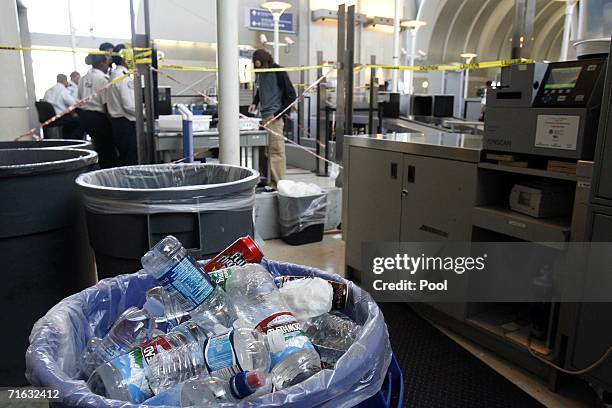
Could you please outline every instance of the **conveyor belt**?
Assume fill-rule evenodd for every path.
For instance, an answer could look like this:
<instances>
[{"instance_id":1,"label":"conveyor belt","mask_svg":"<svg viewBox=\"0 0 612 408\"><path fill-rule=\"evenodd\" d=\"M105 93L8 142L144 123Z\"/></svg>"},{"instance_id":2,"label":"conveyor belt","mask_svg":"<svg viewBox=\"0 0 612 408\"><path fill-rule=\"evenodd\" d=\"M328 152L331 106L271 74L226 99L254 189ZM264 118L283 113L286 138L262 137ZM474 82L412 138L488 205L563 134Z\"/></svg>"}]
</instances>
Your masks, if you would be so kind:
<instances>
[{"instance_id":1,"label":"conveyor belt","mask_svg":"<svg viewBox=\"0 0 612 408\"><path fill-rule=\"evenodd\" d=\"M405 407L447 408L451 407L455 408L542 407L537 401L457 344L415 313L408 305L399 303L379 303L386 320L393 350L403 371L405 386Z\"/></svg>"}]
</instances>

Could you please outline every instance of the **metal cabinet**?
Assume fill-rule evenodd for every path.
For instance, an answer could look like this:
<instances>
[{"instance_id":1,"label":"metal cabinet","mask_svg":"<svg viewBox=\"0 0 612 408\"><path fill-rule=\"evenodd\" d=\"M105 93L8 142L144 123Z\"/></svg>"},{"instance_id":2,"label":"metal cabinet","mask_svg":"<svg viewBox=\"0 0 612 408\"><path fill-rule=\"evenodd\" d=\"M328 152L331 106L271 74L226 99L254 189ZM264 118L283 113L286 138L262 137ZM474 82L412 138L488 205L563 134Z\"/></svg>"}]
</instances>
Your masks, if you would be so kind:
<instances>
[{"instance_id":1,"label":"metal cabinet","mask_svg":"<svg viewBox=\"0 0 612 408\"><path fill-rule=\"evenodd\" d=\"M582 369L592 364L601 357L612 344L612 312L611 314L612 304L608 303L580 303L576 305L575 325L572 332L568 333L569 347L568 357L566 361L569 369ZM591 209L591 242L612 242L612 207L594 206ZM608 361L604 361L601 365L586 374L592 382L608 390L612 390L612 361L608 357ZM612 287L602 288L599 285L610 283L602 282L600 271L596 271L597 278L591 278L591 267L587 266L584 276L586 286L597 285L598 289L612 291Z\"/></svg>"},{"instance_id":2,"label":"metal cabinet","mask_svg":"<svg viewBox=\"0 0 612 408\"><path fill-rule=\"evenodd\" d=\"M471 241L471 213L476 199L477 167L476 163L469 163L460 161L405 154L403 158L404 171L402 197L401 242L444 241Z\"/></svg>"},{"instance_id":3,"label":"metal cabinet","mask_svg":"<svg viewBox=\"0 0 612 408\"><path fill-rule=\"evenodd\" d=\"M477 181L477 164L453 160L405 154L403 158L404 171L402 195L402 209L400 238L401 242L465 242L465 253L469 253L472 227L471 213L476 201ZM440 297L433 292L426 303L440 311L463 321L467 314L467 303L436 302L436 297ZM468 293L468 279L457 280L453 271L431 271L422 277L433 280L448 279L453 282L448 291ZM446 292L444 296L454 297L454 293ZM457 244L453 244L453 251L457 250ZM457 254L447 253L452 256Z\"/></svg>"},{"instance_id":4,"label":"metal cabinet","mask_svg":"<svg viewBox=\"0 0 612 408\"><path fill-rule=\"evenodd\" d=\"M347 265L354 269L357 273L363 269L361 263L362 243L371 241L386 242L399 242L400 232L402 178L402 153L351 146L349 150L348 165L348 183L347 188L348 194L345 201L346 215L346 255ZM360 280L359 275L351 277Z\"/></svg>"},{"instance_id":5,"label":"metal cabinet","mask_svg":"<svg viewBox=\"0 0 612 408\"><path fill-rule=\"evenodd\" d=\"M476 200L477 180L477 164L473 163L355 146L348 148L346 211L345 227L346 235L346 262L352 279L360 281L361 273L369 269L362 262L362 243L367 242L421 242L442 241L469 242L471 238L471 212ZM458 318L464 318L465 307L452 304L436 304L435 307Z\"/></svg>"}]
</instances>

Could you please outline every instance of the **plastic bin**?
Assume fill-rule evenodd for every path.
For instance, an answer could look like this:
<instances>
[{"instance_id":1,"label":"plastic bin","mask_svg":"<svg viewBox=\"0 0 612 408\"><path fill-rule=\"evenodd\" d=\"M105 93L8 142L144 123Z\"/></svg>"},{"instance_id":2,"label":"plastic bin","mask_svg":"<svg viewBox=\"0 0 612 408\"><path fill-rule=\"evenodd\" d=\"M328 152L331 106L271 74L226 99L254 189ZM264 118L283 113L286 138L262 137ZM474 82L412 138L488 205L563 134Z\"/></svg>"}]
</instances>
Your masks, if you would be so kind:
<instances>
[{"instance_id":1,"label":"plastic bin","mask_svg":"<svg viewBox=\"0 0 612 408\"><path fill-rule=\"evenodd\" d=\"M404 385L403 374L394 354L381 389L377 394L362 402L357 406L360 408L389 408L393 407L402 408L404 405Z\"/></svg>"},{"instance_id":2,"label":"plastic bin","mask_svg":"<svg viewBox=\"0 0 612 408\"><path fill-rule=\"evenodd\" d=\"M323 236L327 205L327 193L322 194L302 197L289 197L278 194L279 210L279 219L281 238L287 243L291 245L299 245L321 241Z\"/></svg>"},{"instance_id":3,"label":"plastic bin","mask_svg":"<svg viewBox=\"0 0 612 408\"><path fill-rule=\"evenodd\" d=\"M85 140L63 139L45 139L41 140L0 141L0 149L10 149L33 148L39 149L44 148L57 148L68 149L66 148L80 149L93 150L93 146L91 142Z\"/></svg>"},{"instance_id":4,"label":"plastic bin","mask_svg":"<svg viewBox=\"0 0 612 408\"><path fill-rule=\"evenodd\" d=\"M243 167L213 164L165 164L161 165L135 166L107 169L84 174L77 179L86 209L90 243L95 252L98 275L101 279L140 270L140 257L167 234L175 235L196 258L203 258L218 253L239 237L254 234L253 218L254 192L259 176L256 171Z\"/></svg>"},{"instance_id":5,"label":"plastic bin","mask_svg":"<svg viewBox=\"0 0 612 408\"><path fill-rule=\"evenodd\" d=\"M83 381L73 379L77 372L77 361L88 339L94 335L103 336L118 316L130 306L143 306L146 290L156 285L154 279L142 272L103 280L95 286L62 301L37 322L32 331L31 344L26 354L27 376L33 385L50 387L59 390L64 406L129 407L133 404L109 400L91 393ZM353 283L333 274L316 269L292 264L268 261L268 268L273 275L317 276L347 283L351 289L345 312L363 326L358 339L338 361L335 370L323 370L300 384L253 401L256 406L281 406L288 404L294 407L339 406L355 406L373 396L380 401L386 398L386 391L381 394L381 388L387 379L392 356L387 330L382 313L369 294Z\"/></svg>"},{"instance_id":6,"label":"plastic bin","mask_svg":"<svg viewBox=\"0 0 612 408\"><path fill-rule=\"evenodd\" d=\"M2 273L2 284L0 290L0 320L4 333L0 355L0 383L4 386L26 385L24 360L22 356L28 345L28 336L35 321L41 317L58 301L95 283L95 276L87 242L84 215L79 209L78 193L74 180L80 173L97 168L97 153L87 150L30 149L0 150L0 212L2 219L0 223L0 269Z\"/></svg>"},{"instance_id":7,"label":"plastic bin","mask_svg":"<svg viewBox=\"0 0 612 408\"><path fill-rule=\"evenodd\" d=\"M182 115L160 115L158 121L159 130L162 132L170 132L168 131L182 132ZM212 116L210 115L196 114L195 111L192 122L193 130L194 132L201 131L205 131L210 129L210 125L212 120Z\"/></svg>"}]
</instances>

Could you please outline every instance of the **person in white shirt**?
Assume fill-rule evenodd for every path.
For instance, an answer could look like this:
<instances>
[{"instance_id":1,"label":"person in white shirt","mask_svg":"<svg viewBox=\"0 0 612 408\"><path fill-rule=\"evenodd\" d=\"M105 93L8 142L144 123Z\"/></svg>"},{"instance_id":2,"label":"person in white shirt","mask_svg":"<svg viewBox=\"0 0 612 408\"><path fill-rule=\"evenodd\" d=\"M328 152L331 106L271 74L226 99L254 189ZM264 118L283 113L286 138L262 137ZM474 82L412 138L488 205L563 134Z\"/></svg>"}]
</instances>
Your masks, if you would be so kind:
<instances>
[{"instance_id":1,"label":"person in white shirt","mask_svg":"<svg viewBox=\"0 0 612 408\"><path fill-rule=\"evenodd\" d=\"M68 81L66 75L62 74L58 74L56 78L57 82L54 86L47 90L44 95L43 100L51 104L56 114L60 114L78 101L70 93L67 87L68 85ZM56 120L56 124L62 127L63 138L80 139L83 135L81 130L78 116L75 112L71 112Z\"/></svg>"},{"instance_id":2,"label":"person in white shirt","mask_svg":"<svg viewBox=\"0 0 612 408\"><path fill-rule=\"evenodd\" d=\"M108 93L108 89L101 90L108 85L109 80L106 73L111 62L111 55L99 55L89 54L86 59L85 62L93 67L79 80L79 100L98 92L90 100L81 107L80 114L82 127L92 138L99 156L99 164L100 168L106 168L115 167L118 163L116 150L112 141L112 130L109 118L107 114L106 107Z\"/></svg>"},{"instance_id":3,"label":"person in white shirt","mask_svg":"<svg viewBox=\"0 0 612 408\"><path fill-rule=\"evenodd\" d=\"M111 121L113 133L113 142L119 154L119 164L123 166L134 165L138 164L135 119L135 106L134 83L132 76L128 76L115 84L111 85L108 96L107 106ZM111 74L111 80L121 77L129 72L126 61L120 56L114 55L113 60L116 67ZM126 47L122 44L118 44L114 49L114 53L119 53Z\"/></svg>"},{"instance_id":4,"label":"person in white shirt","mask_svg":"<svg viewBox=\"0 0 612 408\"><path fill-rule=\"evenodd\" d=\"M71 95L76 99L78 98L78 85L80 78L81 77L79 72L75 71L73 71L70 75L70 79L68 82L67 88Z\"/></svg>"},{"instance_id":5,"label":"person in white shirt","mask_svg":"<svg viewBox=\"0 0 612 408\"><path fill-rule=\"evenodd\" d=\"M53 106L56 114L59 114L75 103L76 103L76 99L72 96L67 88L68 84L66 75L62 74L57 74L57 83L52 87L46 91L44 95L43 100L49 103Z\"/></svg>"}]
</instances>

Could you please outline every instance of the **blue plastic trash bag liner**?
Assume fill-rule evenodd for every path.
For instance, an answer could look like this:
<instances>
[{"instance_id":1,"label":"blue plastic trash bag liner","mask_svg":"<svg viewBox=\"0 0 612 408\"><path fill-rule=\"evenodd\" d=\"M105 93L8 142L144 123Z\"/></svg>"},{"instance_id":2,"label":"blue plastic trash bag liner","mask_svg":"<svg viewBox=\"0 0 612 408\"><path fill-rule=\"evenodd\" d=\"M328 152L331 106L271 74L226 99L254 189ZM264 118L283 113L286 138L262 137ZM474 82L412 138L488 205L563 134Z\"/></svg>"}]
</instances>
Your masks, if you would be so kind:
<instances>
[{"instance_id":1,"label":"blue plastic trash bag liner","mask_svg":"<svg viewBox=\"0 0 612 408\"><path fill-rule=\"evenodd\" d=\"M254 234L253 217L256 185L260 175L252 169L226 165L193 163L132 166L106 169L84 174L77 179L86 211L90 243L95 252L98 276L104 278L132 272L140 269L140 257L165 236L172 235L178 238L195 258L201 258L218 253L240 237Z\"/></svg>"},{"instance_id":2,"label":"blue plastic trash bag liner","mask_svg":"<svg viewBox=\"0 0 612 408\"><path fill-rule=\"evenodd\" d=\"M102 337L121 313L130 306L143 306L146 290L156 285L155 279L142 272L105 279L94 286L63 300L35 324L30 337L30 346L26 354L27 376L33 385L49 387L59 390L65 406L130 407L135 405L125 402L105 399L90 392L82 379L75 379L78 374L77 362L89 338L93 336ZM238 406L286 406L305 407L328 406L336 408L354 406L379 392L386 377L392 356L387 330L382 313L369 294L352 283L334 274L330 274L317 269L286 263L268 261L267 266L273 275L317 276L321 278L345 282L350 288L350 295L345 312L363 327L358 339L338 361L334 370L323 370L301 383L287 389L263 396L252 401L243 401Z\"/></svg>"}]
</instances>

